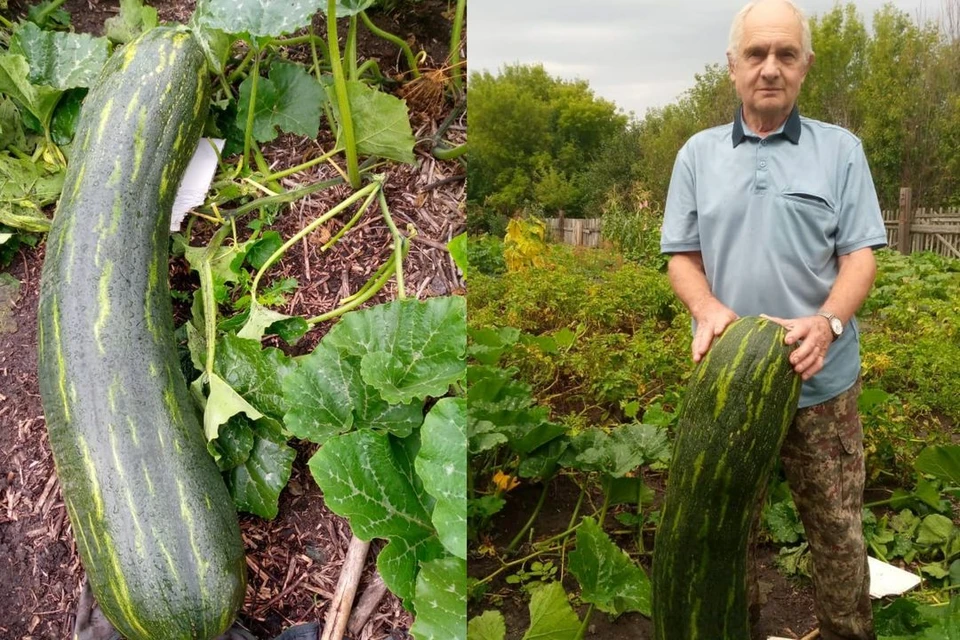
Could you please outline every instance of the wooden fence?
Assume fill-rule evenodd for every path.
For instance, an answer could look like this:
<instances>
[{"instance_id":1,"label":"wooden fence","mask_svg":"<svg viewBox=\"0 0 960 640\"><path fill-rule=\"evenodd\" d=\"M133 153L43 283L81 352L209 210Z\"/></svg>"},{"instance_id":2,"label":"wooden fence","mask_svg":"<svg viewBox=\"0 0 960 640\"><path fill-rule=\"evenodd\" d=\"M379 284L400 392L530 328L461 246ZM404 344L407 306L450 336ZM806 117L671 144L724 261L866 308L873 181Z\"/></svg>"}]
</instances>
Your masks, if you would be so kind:
<instances>
[{"instance_id":1,"label":"wooden fence","mask_svg":"<svg viewBox=\"0 0 960 640\"><path fill-rule=\"evenodd\" d=\"M601 243L601 218L586 219L566 218L546 218L548 238L552 241L576 246L599 247Z\"/></svg>"},{"instance_id":2,"label":"wooden fence","mask_svg":"<svg viewBox=\"0 0 960 640\"><path fill-rule=\"evenodd\" d=\"M886 228L888 245L904 254L909 254L916 251L930 251L948 257L960 259L960 208L938 209L914 208L911 201L912 197L911 189L906 187L900 189L899 209L883 211L884 224Z\"/></svg>"},{"instance_id":3,"label":"wooden fence","mask_svg":"<svg viewBox=\"0 0 960 640\"><path fill-rule=\"evenodd\" d=\"M960 207L934 209L913 207L911 188L901 188L899 208L882 212L887 235L888 246L905 254L920 251L930 251L948 257L960 259ZM597 247L602 245L601 230L601 219L547 218L548 237L553 241L578 246Z\"/></svg>"}]
</instances>

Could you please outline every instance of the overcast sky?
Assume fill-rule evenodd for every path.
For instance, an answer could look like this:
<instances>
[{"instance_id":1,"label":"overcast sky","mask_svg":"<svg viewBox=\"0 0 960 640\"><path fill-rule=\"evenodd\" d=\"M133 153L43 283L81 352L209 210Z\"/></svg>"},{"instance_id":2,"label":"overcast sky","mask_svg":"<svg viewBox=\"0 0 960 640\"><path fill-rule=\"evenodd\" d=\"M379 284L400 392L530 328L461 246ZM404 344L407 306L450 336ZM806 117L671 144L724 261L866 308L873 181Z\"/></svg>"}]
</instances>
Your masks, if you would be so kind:
<instances>
[{"instance_id":1,"label":"overcast sky","mask_svg":"<svg viewBox=\"0 0 960 640\"><path fill-rule=\"evenodd\" d=\"M694 84L694 74L702 71L707 64L724 62L730 23L745 0L478 0L469 5L468 65L471 71L487 70L494 73L506 64L539 62L555 77L587 79L595 93L614 102L624 111L642 117L647 108L667 105ZM892 4L914 17L920 14L928 18L938 18L941 0L893 0ZM835 4L834 0L798 0L798 4L809 15L828 12ZM884 0L856 0L855 4L869 26L875 9L882 6Z\"/></svg>"}]
</instances>

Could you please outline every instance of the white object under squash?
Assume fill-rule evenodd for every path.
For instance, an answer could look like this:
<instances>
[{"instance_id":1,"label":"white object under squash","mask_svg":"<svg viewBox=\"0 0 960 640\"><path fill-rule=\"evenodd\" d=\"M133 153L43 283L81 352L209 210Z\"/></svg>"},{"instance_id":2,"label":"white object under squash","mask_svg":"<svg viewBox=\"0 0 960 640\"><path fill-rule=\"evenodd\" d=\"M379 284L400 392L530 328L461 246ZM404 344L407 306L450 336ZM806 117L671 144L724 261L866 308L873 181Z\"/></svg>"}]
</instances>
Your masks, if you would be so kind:
<instances>
[{"instance_id":1,"label":"white object under squash","mask_svg":"<svg viewBox=\"0 0 960 640\"><path fill-rule=\"evenodd\" d=\"M217 152L222 151L225 141L221 139L200 138L196 150L185 171L176 195L172 213L170 231L174 232L179 231L181 224L189 210L203 203L205 199L217 167ZM216 145L216 152L211 144Z\"/></svg>"},{"instance_id":2,"label":"white object under squash","mask_svg":"<svg viewBox=\"0 0 960 640\"><path fill-rule=\"evenodd\" d=\"M870 574L870 596L876 599L893 595L899 595L915 587L920 584L921 578L914 574L887 563L883 562L872 557L868 557L868 563ZM766 640L792 640L787 638L771 636Z\"/></svg>"}]
</instances>

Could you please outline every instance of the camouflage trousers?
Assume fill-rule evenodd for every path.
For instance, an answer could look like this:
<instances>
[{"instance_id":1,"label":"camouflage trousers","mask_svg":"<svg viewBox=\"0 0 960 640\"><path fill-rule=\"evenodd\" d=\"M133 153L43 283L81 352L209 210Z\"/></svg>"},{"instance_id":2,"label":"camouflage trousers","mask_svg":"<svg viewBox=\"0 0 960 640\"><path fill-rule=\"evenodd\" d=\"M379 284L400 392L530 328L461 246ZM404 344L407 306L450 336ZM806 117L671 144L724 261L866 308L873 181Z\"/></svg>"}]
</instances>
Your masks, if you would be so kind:
<instances>
[{"instance_id":1,"label":"camouflage trousers","mask_svg":"<svg viewBox=\"0 0 960 640\"><path fill-rule=\"evenodd\" d=\"M865 478L862 432L857 406L861 385L859 380L852 388L827 402L798 410L781 449L781 457L792 494L804 526L812 558L812 576L815 593L815 610L820 626L820 637L826 640L874 640L866 548L862 532L862 509ZM751 602L759 603L755 553L751 553L749 586ZM754 533L759 527L759 512L754 524Z\"/></svg>"}]
</instances>

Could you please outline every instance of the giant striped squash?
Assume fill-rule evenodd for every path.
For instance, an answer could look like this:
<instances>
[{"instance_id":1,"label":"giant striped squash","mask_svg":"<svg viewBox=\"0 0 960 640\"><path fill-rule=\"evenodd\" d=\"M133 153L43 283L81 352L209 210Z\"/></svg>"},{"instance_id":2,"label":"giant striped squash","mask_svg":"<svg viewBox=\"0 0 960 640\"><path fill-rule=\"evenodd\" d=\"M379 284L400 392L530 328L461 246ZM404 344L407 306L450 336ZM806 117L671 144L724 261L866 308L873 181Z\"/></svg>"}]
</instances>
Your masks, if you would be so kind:
<instances>
[{"instance_id":1,"label":"giant striped squash","mask_svg":"<svg viewBox=\"0 0 960 640\"><path fill-rule=\"evenodd\" d=\"M655 543L653 566L653 616L656 640L747 640L750 636L746 583L746 564L750 529L761 495L797 408L801 382L788 360L792 348L784 345L785 330L773 322L749 316L731 324L696 368L681 409L663 509Z\"/></svg>"},{"instance_id":2,"label":"giant striped squash","mask_svg":"<svg viewBox=\"0 0 960 640\"><path fill-rule=\"evenodd\" d=\"M202 51L189 32L157 27L114 54L83 104L73 155L46 248L39 307L39 378L51 449L79 553L94 594L104 614L125 637L138 640L176 640L215 637L229 627L244 597L245 561L235 509L215 464L207 452L204 436L178 365L168 284L168 231L173 201L181 177L199 139L208 103L208 72Z\"/></svg>"}]
</instances>

